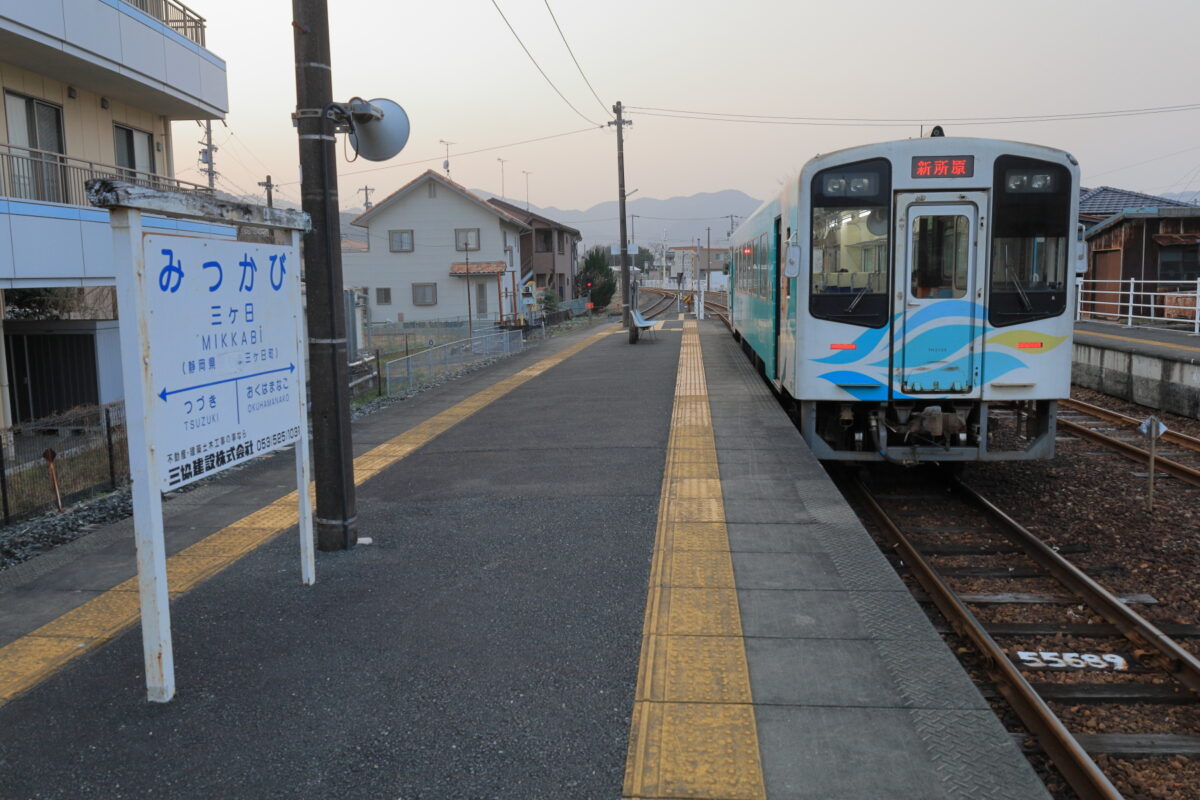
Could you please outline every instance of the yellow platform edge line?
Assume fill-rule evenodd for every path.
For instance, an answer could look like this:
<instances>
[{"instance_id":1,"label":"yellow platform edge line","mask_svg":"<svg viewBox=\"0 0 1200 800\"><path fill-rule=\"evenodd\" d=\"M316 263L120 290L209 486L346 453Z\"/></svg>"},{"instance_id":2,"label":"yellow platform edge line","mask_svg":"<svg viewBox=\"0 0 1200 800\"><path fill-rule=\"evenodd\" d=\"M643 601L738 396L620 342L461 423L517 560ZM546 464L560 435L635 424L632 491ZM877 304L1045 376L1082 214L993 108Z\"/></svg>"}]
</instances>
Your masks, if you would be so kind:
<instances>
[{"instance_id":1,"label":"yellow platform edge line","mask_svg":"<svg viewBox=\"0 0 1200 800\"><path fill-rule=\"evenodd\" d=\"M686 321L684 328L651 567L622 796L630 800L686 797L701 800L761 800L765 794L758 737L737 598L698 329L695 321Z\"/></svg>"},{"instance_id":2,"label":"yellow platform edge line","mask_svg":"<svg viewBox=\"0 0 1200 800\"><path fill-rule=\"evenodd\" d=\"M106 642L137 622L140 617L136 577L122 582L33 631L0 648L0 706L46 679L79 655ZM298 524L297 492L293 491L193 544L167 559L168 583L173 599L228 567L262 545ZM607 330L597 333L502 380L355 458L355 483L358 487L461 421L610 334ZM315 489L315 484L310 484L310 495Z\"/></svg>"},{"instance_id":3,"label":"yellow platform edge line","mask_svg":"<svg viewBox=\"0 0 1200 800\"><path fill-rule=\"evenodd\" d=\"M1132 337L1080 329L1074 329L1075 335L1093 336L1139 344L1166 349L1177 349L1196 352L1200 352L1200 347L1160 342Z\"/></svg>"}]
</instances>

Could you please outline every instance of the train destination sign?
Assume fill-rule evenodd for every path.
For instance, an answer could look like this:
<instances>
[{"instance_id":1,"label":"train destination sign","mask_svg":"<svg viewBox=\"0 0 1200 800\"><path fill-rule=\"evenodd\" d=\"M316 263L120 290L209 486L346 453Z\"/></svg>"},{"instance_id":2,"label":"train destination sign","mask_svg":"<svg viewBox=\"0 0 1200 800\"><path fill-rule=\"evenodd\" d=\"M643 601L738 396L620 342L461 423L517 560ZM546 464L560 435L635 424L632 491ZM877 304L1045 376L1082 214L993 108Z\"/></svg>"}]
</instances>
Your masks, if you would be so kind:
<instances>
[{"instance_id":1,"label":"train destination sign","mask_svg":"<svg viewBox=\"0 0 1200 800\"><path fill-rule=\"evenodd\" d=\"M304 392L298 378L301 301L298 254L289 246L167 235L147 235L142 238L148 288L149 381L155 397L147 411L148 432L157 452L157 478L161 491L170 491L296 441L302 429Z\"/></svg>"},{"instance_id":2,"label":"train destination sign","mask_svg":"<svg viewBox=\"0 0 1200 800\"><path fill-rule=\"evenodd\" d=\"M974 176L974 155L957 155L955 156L920 156L912 158L912 167L911 178L968 178Z\"/></svg>"}]
</instances>

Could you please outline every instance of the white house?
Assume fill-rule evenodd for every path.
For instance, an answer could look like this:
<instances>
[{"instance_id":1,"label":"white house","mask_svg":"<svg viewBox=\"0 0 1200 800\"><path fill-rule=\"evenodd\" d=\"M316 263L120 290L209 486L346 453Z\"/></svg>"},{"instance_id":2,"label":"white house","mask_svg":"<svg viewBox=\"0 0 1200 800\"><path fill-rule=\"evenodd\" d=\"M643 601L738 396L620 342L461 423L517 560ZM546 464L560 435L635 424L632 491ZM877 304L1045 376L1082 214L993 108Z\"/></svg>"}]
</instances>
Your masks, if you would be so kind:
<instances>
[{"instance_id":1,"label":"white house","mask_svg":"<svg viewBox=\"0 0 1200 800\"><path fill-rule=\"evenodd\" d=\"M520 234L530 227L445 177L430 169L368 210L351 224L368 229L368 249L343 251L344 285L363 288L367 291L370 322L377 323L459 318L503 320L519 312Z\"/></svg>"},{"instance_id":2,"label":"white house","mask_svg":"<svg viewBox=\"0 0 1200 800\"><path fill-rule=\"evenodd\" d=\"M55 289L57 299L75 300L69 320L4 320L5 347L0 349L0 421L35 419L77 405L110 402L121 398L120 361L111 289L116 279L108 211L89 207L83 188L89 178L114 176L154 188L206 190L174 179L171 121L223 118L227 105L226 63L205 48L205 20L179 3L113 0L0 1L0 292ZM175 231L234 236L233 228L147 218L145 227L152 232Z\"/></svg>"}]
</instances>

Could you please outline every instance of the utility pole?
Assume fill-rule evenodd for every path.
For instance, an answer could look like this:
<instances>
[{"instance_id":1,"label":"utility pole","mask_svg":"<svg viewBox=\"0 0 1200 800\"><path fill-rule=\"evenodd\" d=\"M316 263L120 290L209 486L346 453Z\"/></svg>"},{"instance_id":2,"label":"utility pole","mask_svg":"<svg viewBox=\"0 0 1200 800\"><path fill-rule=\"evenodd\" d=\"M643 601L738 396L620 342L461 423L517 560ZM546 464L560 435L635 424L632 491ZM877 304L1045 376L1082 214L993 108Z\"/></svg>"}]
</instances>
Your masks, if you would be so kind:
<instances>
[{"instance_id":1,"label":"utility pole","mask_svg":"<svg viewBox=\"0 0 1200 800\"><path fill-rule=\"evenodd\" d=\"M270 175L267 175L265 182L258 182L258 185L266 189L266 198L268 207L273 207L273 189L277 187L277 185L273 183Z\"/></svg>"},{"instance_id":2,"label":"utility pole","mask_svg":"<svg viewBox=\"0 0 1200 800\"><path fill-rule=\"evenodd\" d=\"M711 227L706 227L707 242L706 251L706 274L705 289L710 291L711 287Z\"/></svg>"},{"instance_id":3,"label":"utility pole","mask_svg":"<svg viewBox=\"0 0 1200 800\"><path fill-rule=\"evenodd\" d=\"M734 217L738 215L731 214L725 215L730 221L730 227L729 231L728 236L732 236L735 226L734 221Z\"/></svg>"},{"instance_id":4,"label":"utility pole","mask_svg":"<svg viewBox=\"0 0 1200 800\"><path fill-rule=\"evenodd\" d=\"M529 175L532 174L530 171L522 170L525 177L526 199L526 210L529 211L530 209L529 192Z\"/></svg>"},{"instance_id":5,"label":"utility pole","mask_svg":"<svg viewBox=\"0 0 1200 800\"><path fill-rule=\"evenodd\" d=\"M356 193L363 193L364 197L364 209L369 210L373 205L370 201L370 196L375 190L373 187L365 186L356 190Z\"/></svg>"},{"instance_id":6,"label":"utility pole","mask_svg":"<svg viewBox=\"0 0 1200 800\"><path fill-rule=\"evenodd\" d=\"M215 168L213 155L219 148L212 145L212 129L211 120L206 120L204 124L205 132L205 138L197 143L204 146L199 155L199 161L201 165L199 171L207 176L208 188L212 191L215 187L215 178L217 174Z\"/></svg>"},{"instance_id":7,"label":"utility pole","mask_svg":"<svg viewBox=\"0 0 1200 800\"><path fill-rule=\"evenodd\" d=\"M621 266L622 316L623 324L629 328L629 340L632 345L638 341L638 328L632 324L631 309L632 299L630 289L630 272L626 220L626 200L623 143L623 127L633 123L623 119L623 104L619 101L612 107L616 117L615 121L609 121L607 125L614 125L617 130L617 157L619 192L619 219L621 248L620 252Z\"/></svg>"},{"instance_id":8,"label":"utility pole","mask_svg":"<svg viewBox=\"0 0 1200 800\"><path fill-rule=\"evenodd\" d=\"M450 172L449 149L451 145L456 143L445 140L439 139L439 143L443 144L446 149L446 156L443 165L447 178L450 178Z\"/></svg>"},{"instance_id":9,"label":"utility pole","mask_svg":"<svg viewBox=\"0 0 1200 800\"><path fill-rule=\"evenodd\" d=\"M344 300L337 184L335 125L328 112L333 102L327 0L292 0L297 92L296 123L299 135L302 207L312 220L312 229L303 239L306 279L314 469L316 486L316 531L318 547L323 551L349 549L357 544L357 513L351 438L345 305Z\"/></svg>"},{"instance_id":10,"label":"utility pole","mask_svg":"<svg viewBox=\"0 0 1200 800\"><path fill-rule=\"evenodd\" d=\"M500 158L498 156L497 160L500 164L501 182L501 198L502 200L506 199L505 194L505 177L504 164L506 163L506 159Z\"/></svg>"}]
</instances>

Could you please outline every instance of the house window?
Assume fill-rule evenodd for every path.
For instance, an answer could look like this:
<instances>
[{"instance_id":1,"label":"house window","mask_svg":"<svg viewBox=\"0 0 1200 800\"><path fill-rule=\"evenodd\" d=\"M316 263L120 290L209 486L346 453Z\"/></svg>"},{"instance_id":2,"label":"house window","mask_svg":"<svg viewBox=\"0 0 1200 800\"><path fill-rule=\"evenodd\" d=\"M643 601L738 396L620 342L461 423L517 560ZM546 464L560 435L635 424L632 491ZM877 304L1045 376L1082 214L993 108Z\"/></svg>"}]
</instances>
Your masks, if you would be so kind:
<instances>
[{"instance_id":1,"label":"house window","mask_svg":"<svg viewBox=\"0 0 1200 800\"><path fill-rule=\"evenodd\" d=\"M413 230L388 230L389 242L389 248L391 252L413 252Z\"/></svg>"},{"instance_id":2,"label":"house window","mask_svg":"<svg viewBox=\"0 0 1200 800\"><path fill-rule=\"evenodd\" d=\"M1200 278L1200 245L1170 246L1161 248L1159 256L1159 279L1167 281L1193 281Z\"/></svg>"},{"instance_id":3,"label":"house window","mask_svg":"<svg viewBox=\"0 0 1200 800\"><path fill-rule=\"evenodd\" d=\"M122 125L114 124L114 148L116 165L132 172L154 173L153 140L152 134ZM126 179L136 179L136 175L124 173Z\"/></svg>"},{"instance_id":4,"label":"house window","mask_svg":"<svg viewBox=\"0 0 1200 800\"><path fill-rule=\"evenodd\" d=\"M390 305L391 303L391 287L379 287L375 289L375 301L377 306Z\"/></svg>"},{"instance_id":5,"label":"house window","mask_svg":"<svg viewBox=\"0 0 1200 800\"><path fill-rule=\"evenodd\" d=\"M551 252L552 248L552 243L553 231L548 229L540 229L536 231L536 238L535 248L537 252Z\"/></svg>"},{"instance_id":6,"label":"house window","mask_svg":"<svg viewBox=\"0 0 1200 800\"><path fill-rule=\"evenodd\" d=\"M429 306L436 305L437 299L437 283L413 283L412 290L413 304L419 306Z\"/></svg>"},{"instance_id":7,"label":"house window","mask_svg":"<svg viewBox=\"0 0 1200 800\"><path fill-rule=\"evenodd\" d=\"M432 180L430 180L427 185L428 197L432 199L436 198L437 194L437 187L436 183Z\"/></svg>"},{"instance_id":8,"label":"house window","mask_svg":"<svg viewBox=\"0 0 1200 800\"><path fill-rule=\"evenodd\" d=\"M556 233L557 239L557 254L565 254L565 235L562 231Z\"/></svg>"},{"instance_id":9,"label":"house window","mask_svg":"<svg viewBox=\"0 0 1200 800\"><path fill-rule=\"evenodd\" d=\"M455 229L455 246L457 251L478 251L480 248L480 232L478 228Z\"/></svg>"},{"instance_id":10,"label":"house window","mask_svg":"<svg viewBox=\"0 0 1200 800\"><path fill-rule=\"evenodd\" d=\"M10 93L4 95L8 142L12 147L8 161L9 181L7 190L10 195L21 198L51 202L64 202L66 198L66 187L60 159L50 153L65 154L61 108L42 101ZM29 148L35 152L24 151L17 148Z\"/></svg>"}]
</instances>

